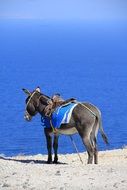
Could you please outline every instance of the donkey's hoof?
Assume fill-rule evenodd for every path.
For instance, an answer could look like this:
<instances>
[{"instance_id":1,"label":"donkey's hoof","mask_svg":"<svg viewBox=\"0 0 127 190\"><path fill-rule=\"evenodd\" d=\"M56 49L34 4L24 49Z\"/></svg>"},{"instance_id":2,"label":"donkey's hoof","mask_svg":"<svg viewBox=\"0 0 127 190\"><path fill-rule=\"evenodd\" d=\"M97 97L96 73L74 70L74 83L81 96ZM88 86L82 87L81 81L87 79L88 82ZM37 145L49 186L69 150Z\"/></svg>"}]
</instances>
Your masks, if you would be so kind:
<instances>
[{"instance_id":1,"label":"donkey's hoof","mask_svg":"<svg viewBox=\"0 0 127 190\"><path fill-rule=\"evenodd\" d=\"M52 161L47 161L47 164L52 164Z\"/></svg>"},{"instance_id":2,"label":"donkey's hoof","mask_svg":"<svg viewBox=\"0 0 127 190\"><path fill-rule=\"evenodd\" d=\"M53 164L58 164L58 161L55 161L54 159Z\"/></svg>"},{"instance_id":3,"label":"donkey's hoof","mask_svg":"<svg viewBox=\"0 0 127 190\"><path fill-rule=\"evenodd\" d=\"M47 160L47 164L52 164L52 160L48 159L50 160Z\"/></svg>"},{"instance_id":4,"label":"donkey's hoof","mask_svg":"<svg viewBox=\"0 0 127 190\"><path fill-rule=\"evenodd\" d=\"M54 159L53 163L56 164L58 164L58 158L56 159Z\"/></svg>"}]
</instances>

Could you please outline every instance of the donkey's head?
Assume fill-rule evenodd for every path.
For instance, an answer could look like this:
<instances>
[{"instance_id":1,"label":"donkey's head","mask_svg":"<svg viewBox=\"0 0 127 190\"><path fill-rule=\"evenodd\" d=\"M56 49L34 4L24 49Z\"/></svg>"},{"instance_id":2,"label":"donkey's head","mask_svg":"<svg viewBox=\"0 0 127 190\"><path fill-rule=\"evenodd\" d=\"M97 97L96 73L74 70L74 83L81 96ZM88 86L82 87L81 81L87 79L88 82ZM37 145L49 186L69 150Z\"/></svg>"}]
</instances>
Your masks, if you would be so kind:
<instances>
[{"instance_id":1,"label":"donkey's head","mask_svg":"<svg viewBox=\"0 0 127 190\"><path fill-rule=\"evenodd\" d=\"M51 98L41 93L41 91L39 87L38 87L32 92L28 91L30 90L24 89L23 90L28 97L26 99L26 108L24 118L28 121L30 121L34 115L35 116L38 112L42 115L45 115L45 110L46 106L52 102Z\"/></svg>"},{"instance_id":2,"label":"donkey's head","mask_svg":"<svg viewBox=\"0 0 127 190\"><path fill-rule=\"evenodd\" d=\"M26 99L26 108L24 118L28 121L29 121L33 118L32 117L36 115L38 111L39 101L39 99L41 96L40 88L38 87L32 92L30 92L30 91L26 89L22 89L28 97Z\"/></svg>"}]
</instances>

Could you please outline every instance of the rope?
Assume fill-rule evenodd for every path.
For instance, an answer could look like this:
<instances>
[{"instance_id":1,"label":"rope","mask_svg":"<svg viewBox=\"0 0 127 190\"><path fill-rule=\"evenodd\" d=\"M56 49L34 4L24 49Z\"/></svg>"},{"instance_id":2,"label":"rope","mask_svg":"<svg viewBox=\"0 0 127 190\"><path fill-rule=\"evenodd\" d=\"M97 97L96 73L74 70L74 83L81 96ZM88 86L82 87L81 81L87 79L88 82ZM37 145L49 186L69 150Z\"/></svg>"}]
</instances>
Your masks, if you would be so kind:
<instances>
[{"instance_id":1,"label":"rope","mask_svg":"<svg viewBox=\"0 0 127 190\"><path fill-rule=\"evenodd\" d=\"M77 103L81 105L84 107L91 113L96 117L97 116L92 110L82 103L80 102Z\"/></svg>"},{"instance_id":2,"label":"rope","mask_svg":"<svg viewBox=\"0 0 127 190\"><path fill-rule=\"evenodd\" d=\"M55 129L52 123L51 118L50 119L50 124L53 132L55 135L58 131L56 129L56 127Z\"/></svg>"}]
</instances>

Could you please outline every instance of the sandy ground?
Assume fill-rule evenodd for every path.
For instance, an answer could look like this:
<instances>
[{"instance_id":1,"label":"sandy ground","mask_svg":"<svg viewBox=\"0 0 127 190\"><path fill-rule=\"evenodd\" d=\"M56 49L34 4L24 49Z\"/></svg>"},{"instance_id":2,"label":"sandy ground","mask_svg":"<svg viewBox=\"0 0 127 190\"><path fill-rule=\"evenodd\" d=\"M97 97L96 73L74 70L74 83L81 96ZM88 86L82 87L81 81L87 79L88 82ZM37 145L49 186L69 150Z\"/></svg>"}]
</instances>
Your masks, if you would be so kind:
<instances>
[{"instance_id":1,"label":"sandy ground","mask_svg":"<svg viewBox=\"0 0 127 190\"><path fill-rule=\"evenodd\" d=\"M127 190L127 149L121 149L117 150L99 152L99 165L86 165L87 159L87 153L81 153L81 157L84 162L82 165L77 154L73 154L59 155L59 159L60 163L58 164L46 164L47 157L46 155L24 156L20 156L8 158L0 157L0 190L20 190L24 189L29 190L78 190L117 190L115 189L122 190Z\"/></svg>"}]
</instances>

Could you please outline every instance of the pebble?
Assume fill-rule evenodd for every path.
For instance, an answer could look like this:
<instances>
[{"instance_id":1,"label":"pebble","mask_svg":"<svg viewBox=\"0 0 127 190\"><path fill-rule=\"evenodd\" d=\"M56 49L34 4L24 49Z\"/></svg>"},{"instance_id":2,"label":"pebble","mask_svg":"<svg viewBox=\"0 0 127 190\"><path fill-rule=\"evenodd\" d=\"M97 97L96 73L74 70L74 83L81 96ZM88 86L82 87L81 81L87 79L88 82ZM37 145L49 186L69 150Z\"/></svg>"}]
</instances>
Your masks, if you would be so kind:
<instances>
[{"instance_id":1,"label":"pebble","mask_svg":"<svg viewBox=\"0 0 127 190\"><path fill-rule=\"evenodd\" d=\"M57 171L55 175L59 175L60 177L60 174L61 176L60 171Z\"/></svg>"},{"instance_id":2,"label":"pebble","mask_svg":"<svg viewBox=\"0 0 127 190\"><path fill-rule=\"evenodd\" d=\"M5 183L1 186L4 187L10 187L10 185L6 183Z\"/></svg>"}]
</instances>

